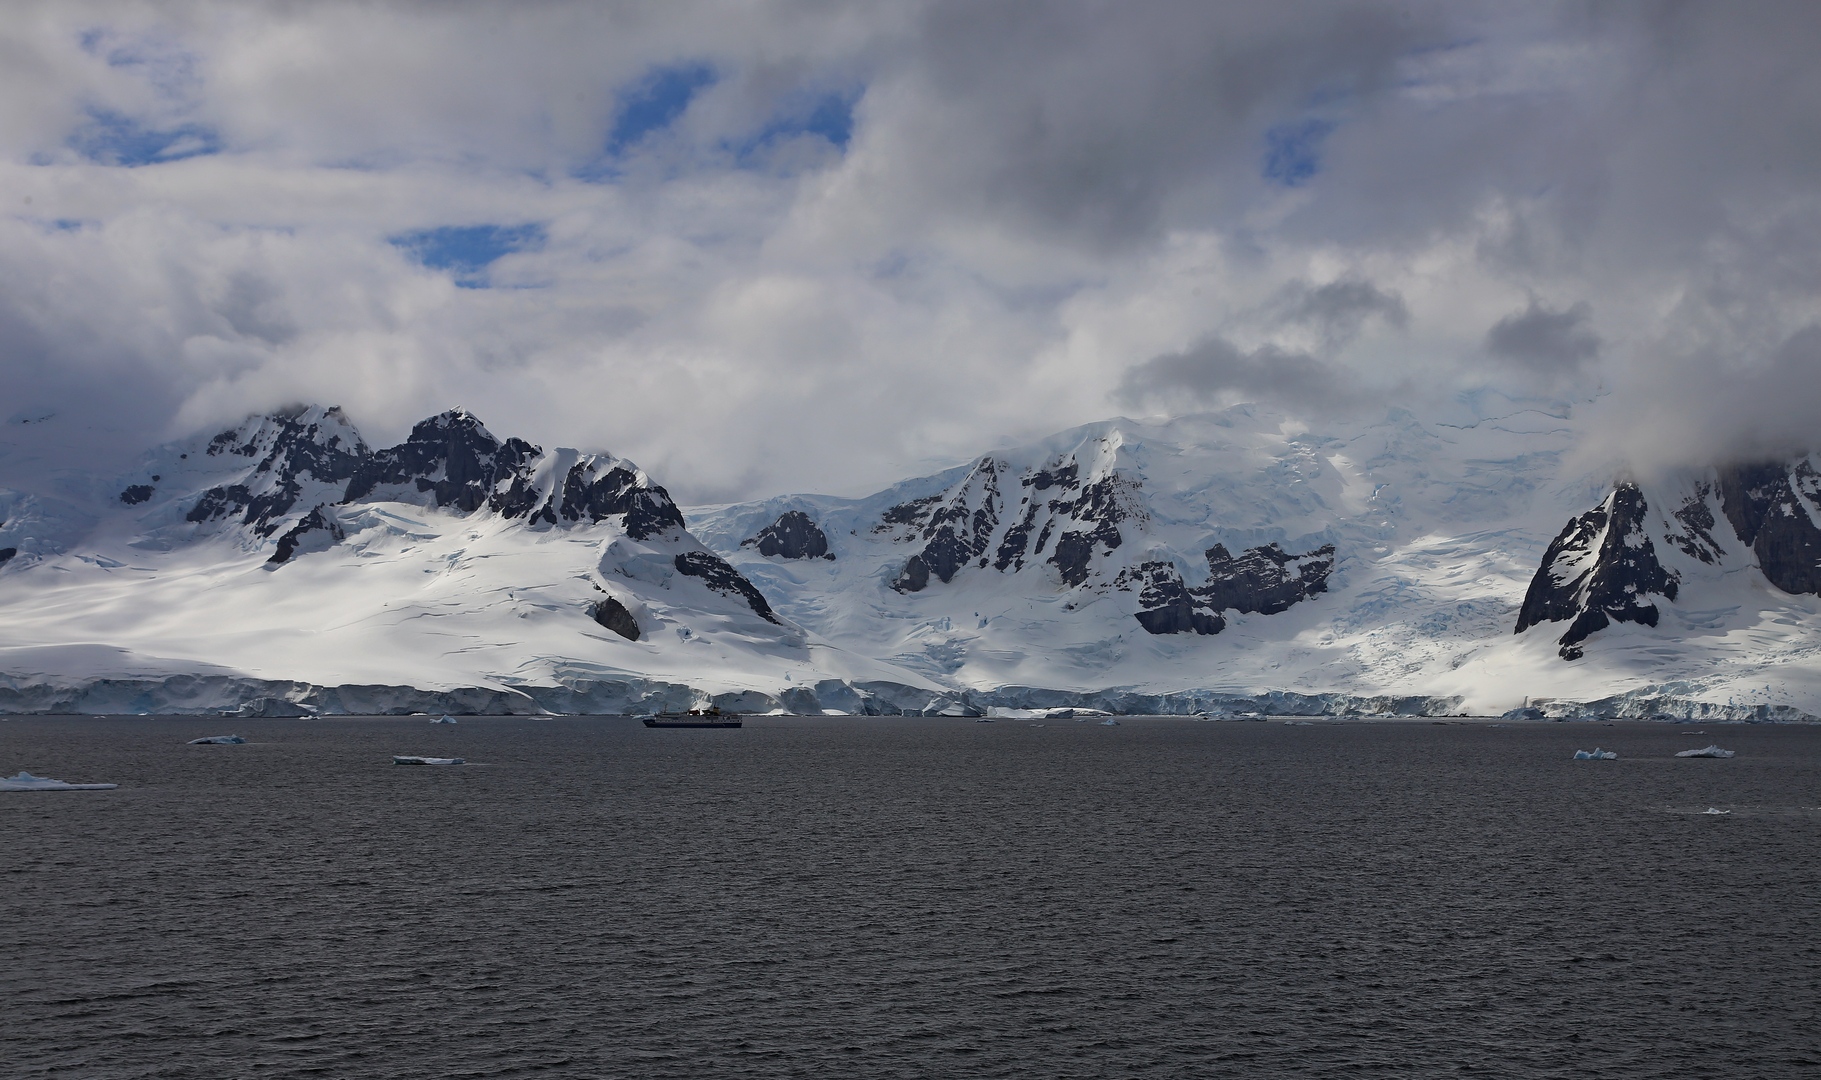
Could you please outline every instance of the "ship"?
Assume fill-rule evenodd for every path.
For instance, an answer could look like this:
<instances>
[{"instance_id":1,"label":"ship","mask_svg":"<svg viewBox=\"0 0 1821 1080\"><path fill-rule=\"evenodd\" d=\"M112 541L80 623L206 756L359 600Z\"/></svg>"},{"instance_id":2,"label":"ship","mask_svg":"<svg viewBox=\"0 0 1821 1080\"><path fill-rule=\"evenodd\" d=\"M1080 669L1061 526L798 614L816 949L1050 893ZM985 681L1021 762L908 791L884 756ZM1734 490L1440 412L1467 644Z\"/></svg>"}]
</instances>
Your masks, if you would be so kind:
<instances>
[{"instance_id":1,"label":"ship","mask_svg":"<svg viewBox=\"0 0 1821 1080\"><path fill-rule=\"evenodd\" d=\"M718 707L712 706L705 709L693 709L686 712L671 712L649 715L642 718L644 725L649 728L742 728L742 714L723 710Z\"/></svg>"}]
</instances>

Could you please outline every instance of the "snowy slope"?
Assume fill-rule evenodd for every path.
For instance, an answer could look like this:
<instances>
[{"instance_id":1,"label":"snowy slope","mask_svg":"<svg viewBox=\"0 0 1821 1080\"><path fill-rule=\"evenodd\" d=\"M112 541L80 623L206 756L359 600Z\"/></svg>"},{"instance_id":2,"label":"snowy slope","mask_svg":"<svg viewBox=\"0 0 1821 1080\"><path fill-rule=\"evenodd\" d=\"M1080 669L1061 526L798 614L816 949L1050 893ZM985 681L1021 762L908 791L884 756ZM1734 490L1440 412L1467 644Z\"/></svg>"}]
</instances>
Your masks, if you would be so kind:
<instances>
[{"instance_id":1,"label":"snowy slope","mask_svg":"<svg viewBox=\"0 0 1821 1080\"><path fill-rule=\"evenodd\" d=\"M1515 634L1524 600L1553 535L1610 489L1609 474L1577 474L1568 466L1575 433L1567 417L1530 409L1453 425L1427 424L1402 411L1371 423L1317 430L1251 406L1155 424L1113 419L856 500L798 497L690 511L693 527L811 634L979 692L1019 685L1089 693L1119 686L1154 695L1204 689L1240 696L1279 692L1457 699L1464 711L1499 712L1543 696L1633 713L1700 702L1740 708L1763 704L1821 713L1816 598L1779 592L1751 565L1687 568L1686 601L1656 627L1613 622L1571 662L1544 633ZM782 514L804 514L825 533L833 560L764 555L751 540ZM1050 535L1048 546L1022 540L1020 530ZM1069 534L1095 540L1087 545L1058 550Z\"/></svg>"},{"instance_id":2,"label":"snowy slope","mask_svg":"<svg viewBox=\"0 0 1821 1080\"><path fill-rule=\"evenodd\" d=\"M150 451L130 467L106 476L42 463L34 488L0 494L0 709L103 711L626 711L715 701L742 709L965 712L995 706L1085 705L1127 710L1358 709L1499 712L1547 698L1550 712L1745 715L1762 706L1821 715L1821 600L1816 599L1821 483L1812 461L1712 470L1635 485L1575 462L1576 425L1565 409L1500 405L1499 413L1436 423L1396 410L1374 421L1311 426L1253 405L1166 421L1104 420L855 499L808 495L681 511L655 480L624 459L498 438L462 409L426 419L397 447L371 448L336 409L293 409ZM0 454L17 463L27 448L0 435Z\"/></svg>"},{"instance_id":3,"label":"snowy slope","mask_svg":"<svg viewBox=\"0 0 1821 1080\"><path fill-rule=\"evenodd\" d=\"M78 688L99 678L128 684L128 690L90 696L95 707L131 707L154 681L177 673L241 682L196 692L260 697L247 683L273 683L267 694L333 709L313 687L373 687L360 699L387 710L412 704L408 691L488 690L474 700L498 708L686 706L709 695L761 691L755 702L772 704L782 689L826 680L922 682L864 658L836 656L770 610L762 595L691 536L666 492L627 461L499 440L459 409L424 421L401 446L371 452L336 410L310 409L250 420L235 430L156 449L124 476L65 493L68 509L48 528L43 498L13 495L0 544L17 552L0 571L0 668L16 687ZM596 619L605 603L630 618L635 640Z\"/></svg>"}]
</instances>

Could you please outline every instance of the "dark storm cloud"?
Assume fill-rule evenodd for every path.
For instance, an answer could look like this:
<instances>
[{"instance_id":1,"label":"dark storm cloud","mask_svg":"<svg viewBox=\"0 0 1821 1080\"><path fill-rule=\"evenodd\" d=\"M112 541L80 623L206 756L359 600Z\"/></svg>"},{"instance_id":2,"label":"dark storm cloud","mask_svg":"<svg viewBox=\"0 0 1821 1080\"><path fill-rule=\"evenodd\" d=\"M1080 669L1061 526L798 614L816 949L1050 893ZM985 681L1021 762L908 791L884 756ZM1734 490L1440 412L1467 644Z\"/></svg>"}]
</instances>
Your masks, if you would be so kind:
<instances>
[{"instance_id":1,"label":"dark storm cloud","mask_svg":"<svg viewBox=\"0 0 1821 1080\"><path fill-rule=\"evenodd\" d=\"M1601 340L1591 328L1592 307L1584 301L1562 310L1550 310L1533 298L1525 310L1508 315L1493 326L1487 334L1486 350L1498 359L1543 375L1573 374L1600 354Z\"/></svg>"},{"instance_id":2,"label":"dark storm cloud","mask_svg":"<svg viewBox=\"0 0 1821 1080\"><path fill-rule=\"evenodd\" d=\"M1050 236L1071 237L1105 248L1135 243L1266 183L1306 183L1318 168L1311 138L1299 138L1290 149L1269 142L1270 132L1329 130L1331 122L1301 116L1318 101L1372 96L1391 84L1399 60L1411 51L1446 39L1446 23L1434 5L1291 3L1224 7L1217 16L1202 2L1162 2L1131 6L1031 1L987 4L952 0L931 5L906 73L918 96L904 134L926 144L919 180L947 205Z\"/></svg>"},{"instance_id":3,"label":"dark storm cloud","mask_svg":"<svg viewBox=\"0 0 1821 1080\"><path fill-rule=\"evenodd\" d=\"M1117 396L1128 404L1157 406L1178 412L1225 403L1229 398L1264 401L1298 412L1330 414L1357 407L1360 396L1347 376L1312 356L1268 345L1245 352L1222 337L1209 337L1185 351L1160 355L1127 371Z\"/></svg>"},{"instance_id":4,"label":"dark storm cloud","mask_svg":"<svg viewBox=\"0 0 1821 1080\"><path fill-rule=\"evenodd\" d=\"M1397 329L1405 329L1409 322L1409 310L1402 297L1395 292L1381 289L1370 282L1357 279L1342 279L1312 288L1300 283L1288 289L1283 317L1286 322L1313 326L1330 342L1343 342L1356 336L1368 320L1376 318Z\"/></svg>"}]
</instances>

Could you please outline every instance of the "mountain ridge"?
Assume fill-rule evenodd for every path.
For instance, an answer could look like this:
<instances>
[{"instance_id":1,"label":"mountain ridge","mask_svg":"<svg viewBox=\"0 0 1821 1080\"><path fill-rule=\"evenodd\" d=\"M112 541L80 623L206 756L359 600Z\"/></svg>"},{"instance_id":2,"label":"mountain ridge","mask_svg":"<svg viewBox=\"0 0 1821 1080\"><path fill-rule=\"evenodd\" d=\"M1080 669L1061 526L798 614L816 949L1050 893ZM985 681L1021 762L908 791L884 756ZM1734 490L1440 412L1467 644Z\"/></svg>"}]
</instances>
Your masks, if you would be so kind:
<instances>
[{"instance_id":1,"label":"mountain ridge","mask_svg":"<svg viewBox=\"0 0 1821 1080\"><path fill-rule=\"evenodd\" d=\"M154 450L111 483L69 480L63 497L0 491L0 605L0 709L118 705L200 708L212 685L223 709L331 711L355 700L388 710L479 702L510 711L621 710L700 703L851 712L962 712L1095 702L1175 711L1358 708L1499 712L1545 697L1566 716L1598 707L1751 717L1821 713L1821 614L1814 594L1778 591L1814 569L1817 476L1812 463L1711 468L1642 487L1574 471L1575 425L1550 411L1521 410L1462 424L1428 423L1405 410L1315 427L1255 405L1164 420L1101 420L853 499L808 494L688 509L631 461L492 435L474 414L454 408L422 421L395 447L370 448L338 409L293 407ZM114 660L31 670L40 658L81 642L111 643Z\"/></svg>"}]
</instances>

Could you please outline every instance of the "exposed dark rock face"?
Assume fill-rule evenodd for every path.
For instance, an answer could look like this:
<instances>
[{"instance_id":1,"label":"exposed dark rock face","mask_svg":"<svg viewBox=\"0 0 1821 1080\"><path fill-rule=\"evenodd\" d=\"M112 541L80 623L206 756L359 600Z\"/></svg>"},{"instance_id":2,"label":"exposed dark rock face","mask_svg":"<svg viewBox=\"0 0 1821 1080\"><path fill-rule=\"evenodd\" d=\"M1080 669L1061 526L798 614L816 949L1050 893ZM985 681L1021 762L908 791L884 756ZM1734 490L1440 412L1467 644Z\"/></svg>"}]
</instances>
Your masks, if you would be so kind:
<instances>
[{"instance_id":1,"label":"exposed dark rock face","mask_svg":"<svg viewBox=\"0 0 1821 1080\"><path fill-rule=\"evenodd\" d=\"M514 437L501 442L467 411L452 410L418 423L405 443L375 452L350 435L337 410L328 410L317 423L312 412L273 415L250 438L235 430L211 439L207 453L259 456L265 439L264 457L243 482L210 488L185 515L193 523L234 517L264 538L279 530L311 481L342 486L336 506L391 494L430 495L434 505L471 513L487 507L503 516L554 525L563 520L596 522L618 516L629 537L639 540L686 527L681 513L664 489L624 466L587 456L571 466L556 485L537 471L545 459L541 448ZM121 497L127 501L141 489L131 487Z\"/></svg>"},{"instance_id":2,"label":"exposed dark rock face","mask_svg":"<svg viewBox=\"0 0 1821 1080\"><path fill-rule=\"evenodd\" d=\"M1058 539L1054 553L1048 561L1057 567L1065 583L1073 587L1086 582L1091 560L1097 545L1110 552L1122 545L1123 537L1116 525L1126 517L1121 486L1123 482L1114 474L1079 488L1074 499L1063 497L1047 501L1046 507L1052 515L1051 521L1071 519L1087 528L1064 530ZM1038 473L1032 479L1032 488L1042 490L1037 481L1047 478L1066 493L1076 478L1077 469L1072 465L1055 473ZM1047 537L1047 531L1038 540L1039 553Z\"/></svg>"},{"instance_id":3,"label":"exposed dark rock face","mask_svg":"<svg viewBox=\"0 0 1821 1080\"><path fill-rule=\"evenodd\" d=\"M1821 593L1821 535L1797 491L1814 501L1821 495L1821 478L1805 459L1792 466L1774 463L1731 467L1720 471L1719 484L1722 510L1742 542L1751 548L1766 579L1787 593Z\"/></svg>"},{"instance_id":4,"label":"exposed dark rock face","mask_svg":"<svg viewBox=\"0 0 1821 1080\"><path fill-rule=\"evenodd\" d=\"M186 520L198 523L239 514L242 524L252 528L258 536L267 537L277 530L281 518L292 509L301 493L301 487L293 481L283 481L257 495L244 484L210 488L186 515Z\"/></svg>"},{"instance_id":5,"label":"exposed dark rock face","mask_svg":"<svg viewBox=\"0 0 1821 1080\"><path fill-rule=\"evenodd\" d=\"M617 600L611 597L605 597L590 608L590 616L599 625L630 640L639 640L640 630L636 621L628 609Z\"/></svg>"},{"instance_id":6,"label":"exposed dark rock face","mask_svg":"<svg viewBox=\"0 0 1821 1080\"><path fill-rule=\"evenodd\" d=\"M674 560L675 568L684 575L702 579L709 588L725 594L738 594L744 598L755 613L772 623L782 625L765 598L752 583L720 557L705 551L679 553Z\"/></svg>"},{"instance_id":7,"label":"exposed dark rock face","mask_svg":"<svg viewBox=\"0 0 1821 1080\"><path fill-rule=\"evenodd\" d=\"M324 513L325 507L319 505L279 538L274 553L267 559L270 565L282 565L301 551L322 550L346 538L345 534L339 523Z\"/></svg>"},{"instance_id":8,"label":"exposed dark rock face","mask_svg":"<svg viewBox=\"0 0 1821 1080\"><path fill-rule=\"evenodd\" d=\"M1074 531L1063 532L1057 542L1054 554L1048 561L1057 567L1065 584L1072 587L1081 585L1087 578L1090 568L1090 563L1095 547L1095 538L1092 534Z\"/></svg>"},{"instance_id":9,"label":"exposed dark rock face","mask_svg":"<svg viewBox=\"0 0 1821 1080\"><path fill-rule=\"evenodd\" d=\"M890 531L894 526L907 527L915 529L923 526L935 505L942 501L943 496L938 494L921 498L896 505L886 510L882 515L880 525L874 527L873 532L878 533Z\"/></svg>"},{"instance_id":10,"label":"exposed dark rock face","mask_svg":"<svg viewBox=\"0 0 1821 1080\"><path fill-rule=\"evenodd\" d=\"M827 537L814 521L801 511L790 511L783 514L773 523L741 542L741 547L756 546L761 556L791 559L820 558L832 560L836 557L829 551Z\"/></svg>"},{"instance_id":11,"label":"exposed dark rock face","mask_svg":"<svg viewBox=\"0 0 1821 1080\"><path fill-rule=\"evenodd\" d=\"M1210 609L1220 611L1229 609L1262 614L1275 614L1326 590L1326 581L1333 569L1335 552L1334 545L1325 545L1313 551L1298 555L1285 553L1277 543L1248 549L1236 558L1222 545L1217 544L1206 552L1211 574L1210 583L1195 590L1195 595Z\"/></svg>"},{"instance_id":12,"label":"exposed dark rock face","mask_svg":"<svg viewBox=\"0 0 1821 1080\"><path fill-rule=\"evenodd\" d=\"M1647 503L1637 485L1628 482L1619 484L1604 504L1570 521L1548 548L1523 602L1516 633L1544 622L1573 621L1559 641L1561 657L1572 661L1583 656L1582 641L1615 621L1657 626L1660 610L1647 598L1653 593L1674 601L1679 589L1676 577L1661 566L1646 528Z\"/></svg>"},{"instance_id":13,"label":"exposed dark rock face","mask_svg":"<svg viewBox=\"0 0 1821 1080\"><path fill-rule=\"evenodd\" d=\"M997 463L990 457L982 459L955 498L933 510L923 532L928 541L921 554L928 570L944 583L951 581L959 568L982 554L988 547L998 522L999 496Z\"/></svg>"},{"instance_id":14,"label":"exposed dark rock face","mask_svg":"<svg viewBox=\"0 0 1821 1080\"><path fill-rule=\"evenodd\" d=\"M1711 534L1717 523L1707 500L1714 492L1710 485L1703 483L1697 486L1694 493L1672 515L1684 531L1679 534L1671 532L1665 538L1686 554L1710 565L1715 563L1726 552Z\"/></svg>"},{"instance_id":15,"label":"exposed dark rock face","mask_svg":"<svg viewBox=\"0 0 1821 1080\"><path fill-rule=\"evenodd\" d=\"M918 592L927 587L930 576L929 569L920 555L913 555L907 562L905 567L891 587L895 590L902 593Z\"/></svg>"},{"instance_id":16,"label":"exposed dark rock face","mask_svg":"<svg viewBox=\"0 0 1821 1080\"><path fill-rule=\"evenodd\" d=\"M461 410L451 410L417 423L404 443L372 453L350 476L343 502L355 502L369 495L382 485L398 485L433 494L435 505L472 513L488 503L496 484L529 471L526 467L543 452L538 448L516 437L500 443L473 415Z\"/></svg>"},{"instance_id":17,"label":"exposed dark rock face","mask_svg":"<svg viewBox=\"0 0 1821 1080\"><path fill-rule=\"evenodd\" d=\"M0 549L0 566L3 566L17 555L18 551L17 547L5 547Z\"/></svg>"},{"instance_id":18,"label":"exposed dark rock face","mask_svg":"<svg viewBox=\"0 0 1821 1080\"><path fill-rule=\"evenodd\" d=\"M1134 616L1145 630L1154 635L1185 633L1191 632L1203 635L1217 634L1226 627L1222 615L1201 609L1174 566L1167 562L1149 561L1137 567L1137 576L1142 582L1140 597L1141 610Z\"/></svg>"},{"instance_id":19,"label":"exposed dark rock face","mask_svg":"<svg viewBox=\"0 0 1821 1080\"><path fill-rule=\"evenodd\" d=\"M269 536L279 528L279 520L291 512L303 491L302 480L338 485L353 476L367 458L368 448L357 438L348 437L338 409L328 409L318 419L313 412L279 413L266 419L277 428L256 433L255 439L242 443L239 431L225 431L211 440L207 452L212 455L231 453L249 457L260 456L262 447L258 439L269 431L270 439L259 462L244 483L211 488L186 515L186 521L202 522L236 515L259 536Z\"/></svg>"},{"instance_id":20,"label":"exposed dark rock face","mask_svg":"<svg viewBox=\"0 0 1821 1080\"><path fill-rule=\"evenodd\" d=\"M1069 457L1020 476L1017 503L1002 492L1000 478L1009 467L987 456L948 492L891 507L873 532L909 531L908 539L925 541L892 586L900 592L920 591L930 575L947 584L968 565L1016 573L1045 552L1053 534L1058 540L1047 562L1055 566L1069 587L1083 586L1092 575L1097 555L1117 549L1125 540L1117 525L1129 515L1128 489L1137 485L1113 472L1084 484L1079 463Z\"/></svg>"},{"instance_id":21,"label":"exposed dark rock face","mask_svg":"<svg viewBox=\"0 0 1821 1080\"><path fill-rule=\"evenodd\" d=\"M150 485L141 484L128 486L119 495L121 502L127 505L136 505L147 501L154 495L154 488Z\"/></svg>"},{"instance_id":22,"label":"exposed dark rock face","mask_svg":"<svg viewBox=\"0 0 1821 1080\"><path fill-rule=\"evenodd\" d=\"M616 465L597 477L589 479L590 463L574 465L565 476L560 516L569 521L589 520L595 522L621 514L624 530L634 539L643 540L672 529L681 530L685 527L684 518L664 488L643 480L636 474Z\"/></svg>"}]
</instances>

